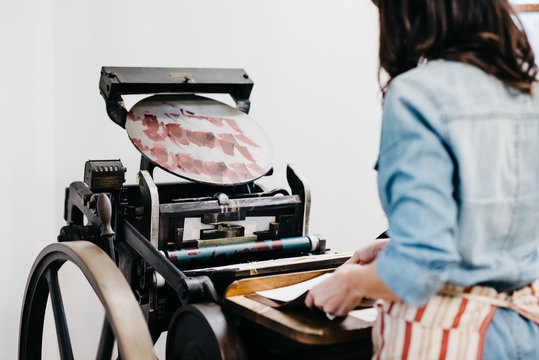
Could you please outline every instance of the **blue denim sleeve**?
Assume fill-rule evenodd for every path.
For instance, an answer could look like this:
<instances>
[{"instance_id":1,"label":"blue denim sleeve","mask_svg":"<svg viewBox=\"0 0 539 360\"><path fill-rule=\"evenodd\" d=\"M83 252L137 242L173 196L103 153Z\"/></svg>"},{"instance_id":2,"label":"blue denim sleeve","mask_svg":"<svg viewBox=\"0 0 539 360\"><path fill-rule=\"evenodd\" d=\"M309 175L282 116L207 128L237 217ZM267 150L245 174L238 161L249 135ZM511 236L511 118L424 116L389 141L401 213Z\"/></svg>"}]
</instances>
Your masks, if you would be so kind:
<instances>
[{"instance_id":1,"label":"blue denim sleeve","mask_svg":"<svg viewBox=\"0 0 539 360\"><path fill-rule=\"evenodd\" d=\"M456 246L457 218L457 205L454 196L453 178L455 169L450 155L443 142L440 110L431 95L417 84L401 81L397 78L392 84L385 97L382 125L382 131L378 169L378 189L381 202L388 219L390 241L387 247L379 255L376 262L377 271L382 280L404 301L410 306L420 306L427 302L430 297L436 293L446 279L450 270L460 259Z\"/></svg>"}]
</instances>

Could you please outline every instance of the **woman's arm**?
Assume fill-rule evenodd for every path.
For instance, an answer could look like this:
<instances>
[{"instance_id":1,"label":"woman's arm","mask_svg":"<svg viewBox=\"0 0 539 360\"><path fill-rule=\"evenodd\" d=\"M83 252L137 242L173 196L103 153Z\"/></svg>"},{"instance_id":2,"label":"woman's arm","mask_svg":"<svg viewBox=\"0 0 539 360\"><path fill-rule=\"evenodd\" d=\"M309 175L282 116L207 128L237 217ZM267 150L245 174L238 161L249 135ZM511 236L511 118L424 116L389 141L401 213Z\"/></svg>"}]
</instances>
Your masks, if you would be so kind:
<instances>
[{"instance_id":1,"label":"woman's arm","mask_svg":"<svg viewBox=\"0 0 539 360\"><path fill-rule=\"evenodd\" d=\"M350 259L345 262L345 264L356 264L365 265L370 263L375 260L379 253L386 247L390 240L389 238L385 238L381 239L378 239L355 251Z\"/></svg>"}]
</instances>

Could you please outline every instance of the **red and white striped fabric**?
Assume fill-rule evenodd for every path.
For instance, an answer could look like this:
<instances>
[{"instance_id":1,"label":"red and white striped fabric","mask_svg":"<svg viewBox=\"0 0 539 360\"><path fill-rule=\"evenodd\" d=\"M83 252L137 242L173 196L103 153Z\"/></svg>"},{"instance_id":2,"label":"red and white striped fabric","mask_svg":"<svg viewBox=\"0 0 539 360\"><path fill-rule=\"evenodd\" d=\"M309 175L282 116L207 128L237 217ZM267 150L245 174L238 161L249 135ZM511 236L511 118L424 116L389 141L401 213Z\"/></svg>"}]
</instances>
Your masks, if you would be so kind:
<instances>
[{"instance_id":1,"label":"red and white striped fabric","mask_svg":"<svg viewBox=\"0 0 539 360\"><path fill-rule=\"evenodd\" d=\"M523 316L539 324L539 280L534 283L516 291L510 296L506 293L499 293L491 287L474 286L467 288L446 284L424 307L410 307L403 303L391 302L381 302L377 304L380 310L378 318L373 328L374 359L481 359L487 330L498 306L512 308Z\"/></svg>"}]
</instances>

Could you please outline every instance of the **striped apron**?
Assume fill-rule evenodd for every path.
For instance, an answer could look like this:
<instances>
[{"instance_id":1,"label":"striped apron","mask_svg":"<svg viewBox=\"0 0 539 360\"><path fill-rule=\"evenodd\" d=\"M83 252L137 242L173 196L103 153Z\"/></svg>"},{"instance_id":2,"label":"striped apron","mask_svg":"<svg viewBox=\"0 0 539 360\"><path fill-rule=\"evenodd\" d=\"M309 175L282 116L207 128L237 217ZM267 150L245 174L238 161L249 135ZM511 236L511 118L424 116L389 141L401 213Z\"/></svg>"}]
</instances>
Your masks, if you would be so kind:
<instances>
[{"instance_id":1,"label":"striped apron","mask_svg":"<svg viewBox=\"0 0 539 360\"><path fill-rule=\"evenodd\" d=\"M401 302L378 302L379 315L374 325L372 338L374 346L373 359L482 359L486 333L498 307L512 308L523 316L539 324L539 279L531 284L515 291L510 295L506 293L499 293L493 288L481 286L462 287L446 283L439 292L422 307L411 307Z\"/></svg>"}]
</instances>

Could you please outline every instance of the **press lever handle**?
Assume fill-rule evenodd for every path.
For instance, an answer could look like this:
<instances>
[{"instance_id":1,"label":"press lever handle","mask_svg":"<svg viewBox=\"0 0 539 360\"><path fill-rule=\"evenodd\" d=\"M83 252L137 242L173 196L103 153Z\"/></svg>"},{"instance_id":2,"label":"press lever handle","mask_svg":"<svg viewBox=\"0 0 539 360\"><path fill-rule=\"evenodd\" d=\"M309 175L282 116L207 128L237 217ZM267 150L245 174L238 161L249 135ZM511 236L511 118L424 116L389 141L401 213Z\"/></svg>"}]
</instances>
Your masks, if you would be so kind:
<instances>
[{"instance_id":1,"label":"press lever handle","mask_svg":"<svg viewBox=\"0 0 539 360\"><path fill-rule=\"evenodd\" d=\"M102 230L101 237L108 240L110 250L110 254L114 262L116 262L115 255L114 243L115 233L112 228L111 224L112 218L112 205L109 197L106 194L102 193L98 195L97 204L97 212L102 224Z\"/></svg>"}]
</instances>

